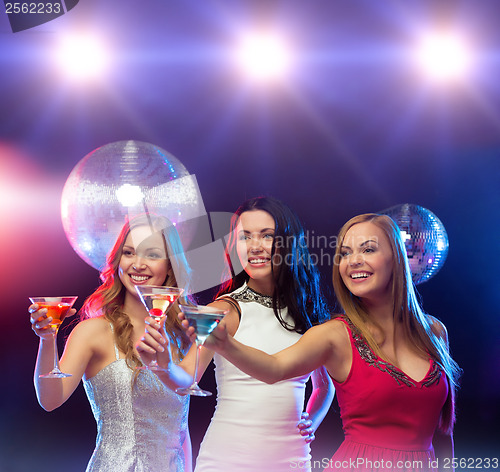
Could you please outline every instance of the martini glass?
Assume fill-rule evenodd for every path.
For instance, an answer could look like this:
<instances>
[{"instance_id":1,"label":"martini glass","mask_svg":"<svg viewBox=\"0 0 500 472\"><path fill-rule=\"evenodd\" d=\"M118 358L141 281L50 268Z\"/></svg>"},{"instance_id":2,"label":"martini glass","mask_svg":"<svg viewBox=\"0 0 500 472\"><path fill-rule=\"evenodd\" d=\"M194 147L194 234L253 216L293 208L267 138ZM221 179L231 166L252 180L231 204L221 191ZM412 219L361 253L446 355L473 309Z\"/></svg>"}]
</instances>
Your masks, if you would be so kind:
<instances>
[{"instance_id":1,"label":"martini glass","mask_svg":"<svg viewBox=\"0 0 500 472\"><path fill-rule=\"evenodd\" d=\"M205 306L193 306L181 305L180 307L186 318L190 326L194 327L196 335L196 351L195 370L193 384L187 388L177 388L175 393L186 394L197 396L212 396L211 392L202 389L197 385L198 364L199 352L204 342L228 311Z\"/></svg>"},{"instance_id":2,"label":"martini glass","mask_svg":"<svg viewBox=\"0 0 500 472\"><path fill-rule=\"evenodd\" d=\"M158 323L160 322L162 317L166 315L169 310L178 298L183 293L183 289L175 287L148 285L136 285L135 287L143 304L151 317ZM149 365L138 367L140 369L146 369L158 371L165 370L158 366L156 358Z\"/></svg>"},{"instance_id":3,"label":"martini glass","mask_svg":"<svg viewBox=\"0 0 500 472\"><path fill-rule=\"evenodd\" d=\"M54 329L53 337L54 345L54 364L53 368L49 373L39 375L40 378L61 378L70 377L73 375L62 372L59 367L59 360L57 344L57 334L60 326L66 315L71 308L78 297L76 296L67 296L65 297L29 297L32 303L38 305L39 309L47 308L47 317L52 317L52 320L49 326Z\"/></svg>"}]
</instances>

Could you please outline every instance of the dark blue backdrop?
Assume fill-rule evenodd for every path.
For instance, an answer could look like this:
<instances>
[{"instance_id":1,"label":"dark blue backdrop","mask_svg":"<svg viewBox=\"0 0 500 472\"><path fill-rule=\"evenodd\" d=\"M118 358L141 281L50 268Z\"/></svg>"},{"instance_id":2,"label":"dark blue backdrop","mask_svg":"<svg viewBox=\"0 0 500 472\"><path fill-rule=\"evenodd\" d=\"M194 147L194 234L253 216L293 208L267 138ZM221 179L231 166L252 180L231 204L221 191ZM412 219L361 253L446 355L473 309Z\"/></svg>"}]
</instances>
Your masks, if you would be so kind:
<instances>
[{"instance_id":1,"label":"dark blue backdrop","mask_svg":"<svg viewBox=\"0 0 500 472\"><path fill-rule=\"evenodd\" d=\"M285 201L297 211L308 229L316 235L334 235L349 217L403 203L415 203L433 211L443 222L450 240L449 257L439 274L419 288L426 310L446 323L454 356L465 371L459 396L455 454L459 457L498 457L500 409L499 285L497 275L500 192L500 123L498 78L500 69L500 7L496 1L422 1L273 1L82 0L72 11L42 26L12 34L6 14L0 14L0 231L3 345L0 404L0 471L82 471L94 446L95 425L81 386L65 406L48 415L37 404L31 379L37 344L26 315L27 296L55 291L79 294L77 308L98 283L98 274L77 257L64 236L59 214L60 196L66 177L81 158L100 145L129 138L153 143L175 154L197 178L208 212L232 211L246 198L267 193ZM241 31L258 25L277 28L292 41L297 64L288 77L273 86L254 86L236 71L229 55ZM462 82L440 87L427 81L412 64L411 51L420 31L440 24L456 28L468 37L478 55L473 71ZM108 75L93 85L71 84L50 63L54 44L62 35L83 31L100 34L113 52ZM319 430L314 447L315 459L331 456L342 436L337 411L332 410ZM190 424L195 453L213 410L214 399L192 400ZM326 288L331 285L327 259L320 265ZM215 389L209 372L203 382L206 387Z\"/></svg>"}]
</instances>

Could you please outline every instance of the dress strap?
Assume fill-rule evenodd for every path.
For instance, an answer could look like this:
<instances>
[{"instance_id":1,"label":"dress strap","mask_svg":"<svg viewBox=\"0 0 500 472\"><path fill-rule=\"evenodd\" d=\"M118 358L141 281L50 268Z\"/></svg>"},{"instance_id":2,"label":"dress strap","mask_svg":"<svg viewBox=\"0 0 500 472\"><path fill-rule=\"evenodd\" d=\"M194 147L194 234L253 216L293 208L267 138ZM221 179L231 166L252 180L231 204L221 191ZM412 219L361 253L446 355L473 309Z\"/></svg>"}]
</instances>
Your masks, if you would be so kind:
<instances>
[{"instance_id":1,"label":"dress strap","mask_svg":"<svg viewBox=\"0 0 500 472\"><path fill-rule=\"evenodd\" d=\"M349 321L345 315L341 315L334 318L335 319L344 323L347 329L351 346L351 348L353 352L357 351L356 346L355 333L354 331L355 329L351 322ZM353 363L354 361L354 355L353 357Z\"/></svg>"},{"instance_id":2,"label":"dress strap","mask_svg":"<svg viewBox=\"0 0 500 472\"><path fill-rule=\"evenodd\" d=\"M234 307L237 311L240 322L241 320L241 309L237 301L232 298L233 297L227 296L222 296L218 298L217 297L217 301L224 301L228 303Z\"/></svg>"},{"instance_id":3,"label":"dress strap","mask_svg":"<svg viewBox=\"0 0 500 472\"><path fill-rule=\"evenodd\" d=\"M113 342L115 353L116 360L119 360L119 351L115 341L114 334L114 328L112 323L110 321L110 325L111 331L113 335Z\"/></svg>"}]
</instances>

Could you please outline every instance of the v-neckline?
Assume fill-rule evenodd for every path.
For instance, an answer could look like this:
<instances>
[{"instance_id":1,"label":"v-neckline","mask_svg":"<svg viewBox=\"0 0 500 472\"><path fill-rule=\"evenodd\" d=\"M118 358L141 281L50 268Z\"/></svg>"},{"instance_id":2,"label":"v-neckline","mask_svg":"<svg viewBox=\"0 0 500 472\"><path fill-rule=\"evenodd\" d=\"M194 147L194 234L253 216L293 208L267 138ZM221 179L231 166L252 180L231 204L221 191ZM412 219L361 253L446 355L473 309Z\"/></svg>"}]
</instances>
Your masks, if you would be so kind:
<instances>
[{"instance_id":1,"label":"v-neckline","mask_svg":"<svg viewBox=\"0 0 500 472\"><path fill-rule=\"evenodd\" d=\"M419 384L423 382L427 379L431 372L433 367L433 360L430 356L428 359L429 363L429 367L423 378L419 381L416 380L397 366L390 362L385 360L379 356L377 356L374 352L373 354L382 362L384 362L400 372L405 376L411 381L417 384Z\"/></svg>"},{"instance_id":2,"label":"v-neckline","mask_svg":"<svg viewBox=\"0 0 500 472\"><path fill-rule=\"evenodd\" d=\"M435 360L431 357L429 357L429 367L423 378L419 382L406 373L401 369L390 362L385 360L373 352L373 351L365 339L355 326L354 326L349 318L344 317L346 323L350 329L352 337L357 349L363 360L367 361L370 365L374 365L380 369L385 371L395 378L398 383L403 379L397 377L402 377L407 381L403 382L407 385L414 385L426 383L430 381L436 369ZM369 350L371 359L368 359L360 352L358 344L362 343L365 349ZM398 372L399 376L396 376L394 371ZM385 369L381 369L381 365L385 366Z\"/></svg>"}]
</instances>

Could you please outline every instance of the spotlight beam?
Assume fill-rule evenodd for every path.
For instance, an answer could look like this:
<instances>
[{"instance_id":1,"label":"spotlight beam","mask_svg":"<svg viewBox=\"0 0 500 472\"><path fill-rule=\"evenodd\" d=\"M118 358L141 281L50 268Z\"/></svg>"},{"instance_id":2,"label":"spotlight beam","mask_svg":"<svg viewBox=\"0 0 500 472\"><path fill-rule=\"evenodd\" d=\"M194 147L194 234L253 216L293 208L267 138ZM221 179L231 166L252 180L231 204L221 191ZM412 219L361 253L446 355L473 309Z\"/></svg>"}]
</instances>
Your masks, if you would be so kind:
<instances>
[{"instance_id":1,"label":"spotlight beam","mask_svg":"<svg viewBox=\"0 0 500 472\"><path fill-rule=\"evenodd\" d=\"M59 47L60 48L56 51L55 58L58 66L64 75L70 79L80 81L95 79L102 75L108 62L108 55L101 41L97 37L86 35L63 37Z\"/></svg>"},{"instance_id":2,"label":"spotlight beam","mask_svg":"<svg viewBox=\"0 0 500 472\"><path fill-rule=\"evenodd\" d=\"M290 63L290 54L283 40L276 35L266 34L254 34L246 36L242 41L237 52L237 60L240 66L247 76L253 79L266 81L276 79L282 76L288 70Z\"/></svg>"},{"instance_id":3,"label":"spotlight beam","mask_svg":"<svg viewBox=\"0 0 500 472\"><path fill-rule=\"evenodd\" d=\"M421 42L416 54L418 63L427 76L437 81L446 81L460 78L464 76L468 69L471 61L469 52L464 42L457 35L447 34L433 34L425 37Z\"/></svg>"}]
</instances>

